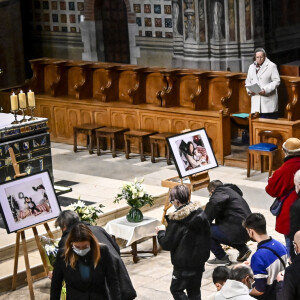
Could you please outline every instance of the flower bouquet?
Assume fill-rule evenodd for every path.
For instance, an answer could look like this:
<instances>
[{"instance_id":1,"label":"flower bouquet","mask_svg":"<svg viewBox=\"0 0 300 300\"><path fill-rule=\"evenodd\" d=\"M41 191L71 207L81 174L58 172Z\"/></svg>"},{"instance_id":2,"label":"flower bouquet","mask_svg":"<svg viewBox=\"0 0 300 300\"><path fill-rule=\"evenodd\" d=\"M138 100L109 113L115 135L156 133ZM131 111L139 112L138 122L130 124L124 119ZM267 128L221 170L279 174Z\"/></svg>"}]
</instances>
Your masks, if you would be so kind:
<instances>
[{"instance_id":1,"label":"flower bouquet","mask_svg":"<svg viewBox=\"0 0 300 300\"><path fill-rule=\"evenodd\" d=\"M44 250L44 251L46 258L47 264L49 271L53 271L55 260L56 259L59 248L58 246L60 239L52 239L48 237L44 236L41 236L41 244ZM61 300L65 300L66 298L66 288L65 283L64 281L61 293Z\"/></svg>"},{"instance_id":2,"label":"flower bouquet","mask_svg":"<svg viewBox=\"0 0 300 300\"><path fill-rule=\"evenodd\" d=\"M142 212L138 209L147 204L151 205L152 206L154 201L152 196L147 193L144 189L143 183L144 179L141 179L140 181L135 178L134 183L125 184L123 185L121 193L116 195L114 202L115 203L119 203L122 199L126 200L128 205L132 207L131 208L126 217L129 222L140 222L143 220L143 216Z\"/></svg>"},{"instance_id":3,"label":"flower bouquet","mask_svg":"<svg viewBox=\"0 0 300 300\"><path fill-rule=\"evenodd\" d=\"M92 206L87 206L82 200L81 202L79 197L79 199L76 203L72 203L72 204L68 206L68 209L75 211L79 216L82 222L83 221L87 222L91 225L95 225L97 224L96 221L99 217L101 213L103 213L104 212L100 209L104 207L105 206L101 204L100 203L98 207Z\"/></svg>"}]
</instances>

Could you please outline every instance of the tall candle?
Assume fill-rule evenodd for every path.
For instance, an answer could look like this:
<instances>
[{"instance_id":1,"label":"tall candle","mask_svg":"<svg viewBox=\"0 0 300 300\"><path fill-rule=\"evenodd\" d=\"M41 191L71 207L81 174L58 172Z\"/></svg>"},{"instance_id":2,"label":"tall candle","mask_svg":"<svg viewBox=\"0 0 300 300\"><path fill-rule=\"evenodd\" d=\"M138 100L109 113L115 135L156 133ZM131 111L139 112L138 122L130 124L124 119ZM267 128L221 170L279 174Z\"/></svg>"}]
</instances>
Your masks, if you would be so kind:
<instances>
[{"instance_id":1,"label":"tall candle","mask_svg":"<svg viewBox=\"0 0 300 300\"><path fill-rule=\"evenodd\" d=\"M18 96L19 98L19 106L21 109L25 109L27 107L26 102L26 97L25 93L21 90Z\"/></svg>"},{"instance_id":2,"label":"tall candle","mask_svg":"<svg viewBox=\"0 0 300 300\"><path fill-rule=\"evenodd\" d=\"M16 96L14 92L10 97L11 105L11 110L14 111L18 110L18 99L17 94Z\"/></svg>"},{"instance_id":3,"label":"tall candle","mask_svg":"<svg viewBox=\"0 0 300 300\"><path fill-rule=\"evenodd\" d=\"M28 102L28 106L31 107L35 107L35 100L34 91L33 93L30 89L29 92L27 94Z\"/></svg>"}]
</instances>

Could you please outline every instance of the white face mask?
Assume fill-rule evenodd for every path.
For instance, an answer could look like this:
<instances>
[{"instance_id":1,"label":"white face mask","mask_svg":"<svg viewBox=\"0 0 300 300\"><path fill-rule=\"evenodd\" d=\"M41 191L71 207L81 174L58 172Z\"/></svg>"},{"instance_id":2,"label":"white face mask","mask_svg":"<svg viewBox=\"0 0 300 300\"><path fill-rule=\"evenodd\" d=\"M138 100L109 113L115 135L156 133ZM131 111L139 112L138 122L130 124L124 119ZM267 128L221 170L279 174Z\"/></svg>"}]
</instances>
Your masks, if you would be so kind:
<instances>
[{"instance_id":1,"label":"white face mask","mask_svg":"<svg viewBox=\"0 0 300 300\"><path fill-rule=\"evenodd\" d=\"M91 249L90 246L87 248L82 250L77 248L74 246L72 246L73 251L78 255L80 256L84 256L88 253L89 253Z\"/></svg>"}]
</instances>

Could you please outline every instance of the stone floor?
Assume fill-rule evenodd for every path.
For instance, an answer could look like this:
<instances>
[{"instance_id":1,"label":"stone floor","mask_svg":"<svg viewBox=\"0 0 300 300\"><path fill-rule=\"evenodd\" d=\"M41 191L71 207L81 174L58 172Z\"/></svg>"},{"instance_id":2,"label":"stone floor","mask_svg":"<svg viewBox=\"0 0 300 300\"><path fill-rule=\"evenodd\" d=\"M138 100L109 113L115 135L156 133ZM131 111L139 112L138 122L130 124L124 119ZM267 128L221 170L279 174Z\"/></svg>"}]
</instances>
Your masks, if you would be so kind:
<instances>
[{"instance_id":1,"label":"stone floor","mask_svg":"<svg viewBox=\"0 0 300 300\"><path fill-rule=\"evenodd\" d=\"M80 151L76 154L72 152L72 145L52 143L52 148L54 175L55 182L65 180L75 182L72 186L73 192L63 195L71 200L79 197L83 200L105 204L104 213L116 209L119 205L113 204L113 200L119 189L125 181L131 181L136 177L144 177L146 188L149 193L157 195L166 193L167 189L161 186L161 180L178 175L174 165L168 166L165 159L158 159L157 163L152 164L148 156L146 162L140 162L138 155L134 155L127 161L123 153L118 153L118 157L113 159L108 151L99 157L95 155L89 155L87 151ZM169 289L171 278L172 267L169 252L161 251L158 256L144 255L137 264L132 263L132 257L123 257L133 283L138 295L138 300L172 299ZM246 177L246 169L221 166L209 171L211 180L218 179L224 182L237 184L241 189L253 212L260 212L264 214L267 220L268 234L283 242L283 237L274 231L275 218L268 211L272 199L266 193L264 189L267 182L268 174L252 171L250 179ZM212 282L211 277L214 267L206 264L202 285L202 299L207 299L207 297L215 292L215 288ZM49 290L51 282L48 278L34 283L34 290L37 300L49 299ZM0 295L0 299L29 299L28 287L26 286L15 291ZM192 193L192 200L208 201L208 191L204 189ZM14 240L14 235L7 235L4 229L0 229L0 246ZM148 216L154 217L160 220L162 215L162 206L144 213ZM229 249L228 253L232 261L236 262L237 250ZM151 248L151 241L149 240L137 245L141 249ZM256 244L251 242L249 246L255 252Z\"/></svg>"}]
</instances>

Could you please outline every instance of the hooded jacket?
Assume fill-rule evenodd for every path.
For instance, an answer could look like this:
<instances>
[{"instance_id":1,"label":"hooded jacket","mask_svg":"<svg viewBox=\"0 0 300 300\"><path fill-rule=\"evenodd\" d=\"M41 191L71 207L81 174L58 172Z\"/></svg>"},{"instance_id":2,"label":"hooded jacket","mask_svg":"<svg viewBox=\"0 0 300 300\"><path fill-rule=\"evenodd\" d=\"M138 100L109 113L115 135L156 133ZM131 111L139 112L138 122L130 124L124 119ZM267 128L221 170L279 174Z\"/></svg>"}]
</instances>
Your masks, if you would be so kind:
<instances>
[{"instance_id":1,"label":"hooded jacket","mask_svg":"<svg viewBox=\"0 0 300 300\"><path fill-rule=\"evenodd\" d=\"M227 235L228 239L234 243L238 243L239 244L247 242L249 239L247 232L242 225L242 221L246 219L249 214L250 216L251 211L247 203L242 196L243 194L241 190L237 186L233 184L223 184L225 185L219 186L215 189L208 202L205 209L205 212L210 223L212 223L214 219L216 225Z\"/></svg>"},{"instance_id":2,"label":"hooded jacket","mask_svg":"<svg viewBox=\"0 0 300 300\"><path fill-rule=\"evenodd\" d=\"M249 295L249 290L247 286L241 282L233 280L228 279L220 291L216 293L215 298L215 300L247 300L256 299Z\"/></svg>"},{"instance_id":3,"label":"hooded jacket","mask_svg":"<svg viewBox=\"0 0 300 300\"><path fill-rule=\"evenodd\" d=\"M198 202L194 202L181 207L166 217L168 224L167 228L158 232L158 241L162 248L171 252L171 261L176 271L197 271L202 272L204 269L204 264L209 257L210 251L210 228L209 223L205 214L201 208L201 204Z\"/></svg>"}]
</instances>

